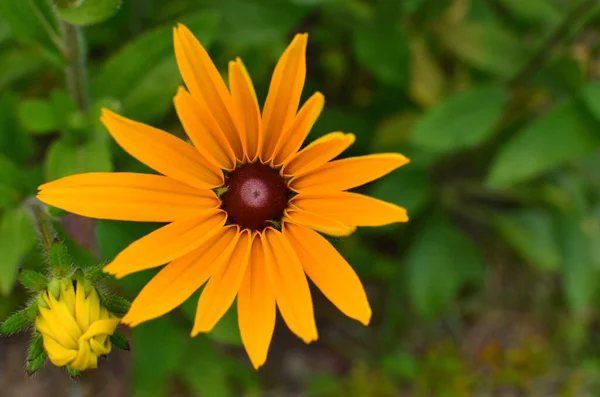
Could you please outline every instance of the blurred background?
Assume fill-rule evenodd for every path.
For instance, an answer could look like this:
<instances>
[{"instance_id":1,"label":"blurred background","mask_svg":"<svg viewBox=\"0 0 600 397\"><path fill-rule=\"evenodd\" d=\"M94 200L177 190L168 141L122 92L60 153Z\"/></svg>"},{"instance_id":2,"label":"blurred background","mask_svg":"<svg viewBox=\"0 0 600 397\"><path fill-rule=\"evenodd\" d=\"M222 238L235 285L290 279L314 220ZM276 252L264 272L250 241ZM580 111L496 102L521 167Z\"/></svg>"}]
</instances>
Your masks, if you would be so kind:
<instances>
[{"instance_id":1,"label":"blurred background","mask_svg":"<svg viewBox=\"0 0 600 397\"><path fill-rule=\"evenodd\" d=\"M82 28L87 57L84 67L89 97L72 95L65 74L70 62L61 54L61 30L48 0L0 0L0 319L24 304L28 294L15 282L19 267L44 270L34 227L23 204L40 183L71 174L93 171L151 172L116 146L98 120L100 107L110 107L123 115L184 136L171 101L181 82L172 47L172 26L184 22L201 40L225 76L229 60L241 55L263 101L274 64L295 32L309 32L308 71L304 99L318 89L326 96L326 107L308 141L332 131L354 132L358 140L344 155L399 151L412 159L412 163L359 191L408 207L411 222L380 228L362 228L350 237L331 240L363 279L373 308L373 323L367 328L343 316L313 288L320 341L307 346L293 336L279 320L266 366L255 373L241 346L235 311L230 311L211 334L190 338L197 294L182 309L129 331L133 345L130 353L114 352L74 387L65 372L48 364L32 378L22 368L30 336L21 335L0 339L0 396L220 397L233 396L387 397L414 396L600 396L600 389L600 135L600 3L593 0L126 0L110 19ZM70 215L55 223L81 266L108 260L135 239L158 227L154 224L96 221ZM107 283L110 289L132 299L152 276L150 271ZM85 0L90 4L118 0Z\"/></svg>"}]
</instances>

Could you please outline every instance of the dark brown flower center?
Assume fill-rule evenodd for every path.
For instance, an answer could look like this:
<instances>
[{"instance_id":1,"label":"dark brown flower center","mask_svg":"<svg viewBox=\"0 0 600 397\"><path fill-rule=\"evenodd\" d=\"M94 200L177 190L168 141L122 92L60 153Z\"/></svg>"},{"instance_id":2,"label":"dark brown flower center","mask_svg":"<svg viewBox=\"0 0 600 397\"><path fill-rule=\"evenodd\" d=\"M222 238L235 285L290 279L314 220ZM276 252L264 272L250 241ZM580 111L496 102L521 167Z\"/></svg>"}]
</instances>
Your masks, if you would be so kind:
<instances>
[{"instance_id":1,"label":"dark brown flower center","mask_svg":"<svg viewBox=\"0 0 600 397\"><path fill-rule=\"evenodd\" d=\"M261 230L267 226L267 221L280 221L288 202L288 190L285 182L278 172L270 167L259 163L251 163L243 165L231 172L225 182L227 190L221 198L222 202L222 208L226 211L231 222L252 230Z\"/></svg>"}]
</instances>

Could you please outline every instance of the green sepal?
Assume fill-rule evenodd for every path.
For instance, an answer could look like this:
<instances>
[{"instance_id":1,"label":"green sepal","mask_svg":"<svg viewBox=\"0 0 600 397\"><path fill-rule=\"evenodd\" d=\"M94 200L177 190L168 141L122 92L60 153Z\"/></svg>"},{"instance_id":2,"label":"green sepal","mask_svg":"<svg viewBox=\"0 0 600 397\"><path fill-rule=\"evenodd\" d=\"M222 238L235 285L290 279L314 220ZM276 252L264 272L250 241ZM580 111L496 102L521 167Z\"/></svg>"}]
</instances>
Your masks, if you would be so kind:
<instances>
[{"instance_id":1,"label":"green sepal","mask_svg":"<svg viewBox=\"0 0 600 397\"><path fill-rule=\"evenodd\" d=\"M130 349L130 343L127 337L118 327L110 338L112 345L117 348L121 350L129 351Z\"/></svg>"},{"instance_id":2,"label":"green sepal","mask_svg":"<svg viewBox=\"0 0 600 397\"><path fill-rule=\"evenodd\" d=\"M26 362L26 373L30 376L37 372L41 366L45 361L47 357L47 354L43 346L43 340L42 335L36 332L34 336L28 352L28 356Z\"/></svg>"},{"instance_id":3,"label":"green sepal","mask_svg":"<svg viewBox=\"0 0 600 397\"><path fill-rule=\"evenodd\" d=\"M19 274L19 280L23 286L31 291L36 292L41 292L46 290L48 285L48 280L45 276L38 272L26 269L22 269Z\"/></svg>"},{"instance_id":4,"label":"green sepal","mask_svg":"<svg viewBox=\"0 0 600 397\"><path fill-rule=\"evenodd\" d=\"M35 319L37 314L37 305L31 305L17 312L9 317L4 321L0 327L0 334L9 335L14 334L21 331L31 325Z\"/></svg>"},{"instance_id":5,"label":"green sepal","mask_svg":"<svg viewBox=\"0 0 600 397\"><path fill-rule=\"evenodd\" d=\"M84 274L85 272L85 278L94 284L100 281L109 276L108 274L103 272L103 268L107 265L105 263L101 263L94 266L88 267L90 268L85 269Z\"/></svg>"},{"instance_id":6,"label":"green sepal","mask_svg":"<svg viewBox=\"0 0 600 397\"><path fill-rule=\"evenodd\" d=\"M47 208L47 212L50 217L57 218L61 218L70 213L68 213L68 212L59 208L51 206L48 206Z\"/></svg>"},{"instance_id":7,"label":"green sepal","mask_svg":"<svg viewBox=\"0 0 600 397\"><path fill-rule=\"evenodd\" d=\"M129 310L132 304L126 299L118 296L112 295L103 295L103 305L111 312L116 315L120 317L124 316Z\"/></svg>"},{"instance_id":8,"label":"green sepal","mask_svg":"<svg viewBox=\"0 0 600 397\"><path fill-rule=\"evenodd\" d=\"M81 372L81 371L74 369L69 366L66 366L66 368L70 378L73 380L77 379L80 376Z\"/></svg>"},{"instance_id":9,"label":"green sepal","mask_svg":"<svg viewBox=\"0 0 600 397\"><path fill-rule=\"evenodd\" d=\"M26 372L28 376L31 376L38 371L45 362L47 358L47 354L45 351L40 355L36 357L36 358L26 362Z\"/></svg>"},{"instance_id":10,"label":"green sepal","mask_svg":"<svg viewBox=\"0 0 600 397\"><path fill-rule=\"evenodd\" d=\"M57 239L55 239L50 249L49 254L49 264L54 274L58 277L64 277L68 275L71 270L71 267L73 263L73 258L69 253L66 247L62 242Z\"/></svg>"}]
</instances>

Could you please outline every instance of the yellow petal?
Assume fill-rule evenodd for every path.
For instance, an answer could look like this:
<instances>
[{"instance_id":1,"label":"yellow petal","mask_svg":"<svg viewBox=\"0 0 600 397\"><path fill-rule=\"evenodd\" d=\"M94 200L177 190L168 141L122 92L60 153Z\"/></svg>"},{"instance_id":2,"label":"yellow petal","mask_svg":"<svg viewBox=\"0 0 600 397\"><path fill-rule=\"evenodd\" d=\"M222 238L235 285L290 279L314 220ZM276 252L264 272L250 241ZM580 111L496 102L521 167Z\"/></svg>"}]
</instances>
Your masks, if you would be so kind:
<instances>
[{"instance_id":1,"label":"yellow petal","mask_svg":"<svg viewBox=\"0 0 600 397\"><path fill-rule=\"evenodd\" d=\"M287 131L280 136L277 146L274 152L274 158L272 163L277 166L282 164L299 150L320 114L324 106L324 97L321 93L317 92L307 100L300 110Z\"/></svg>"},{"instance_id":2,"label":"yellow petal","mask_svg":"<svg viewBox=\"0 0 600 397\"><path fill-rule=\"evenodd\" d=\"M277 305L288 328L306 343L317 340L318 336L315 321L312 300L308 284L304 272L297 256L289 243L281 233L271 228L267 228L263 233L265 253L267 257L265 263L270 282L275 294Z\"/></svg>"},{"instance_id":3,"label":"yellow petal","mask_svg":"<svg viewBox=\"0 0 600 397\"><path fill-rule=\"evenodd\" d=\"M64 305L58 304L51 304L51 308L47 309L42 307L39 308L39 314L36 320L36 326L39 332L50 336L66 348L75 349L77 346L78 339L81 334L77 324Z\"/></svg>"},{"instance_id":4,"label":"yellow petal","mask_svg":"<svg viewBox=\"0 0 600 397\"><path fill-rule=\"evenodd\" d=\"M355 226L380 226L397 222L405 222L409 220L405 209L401 207L370 197L359 194L346 192L324 192L322 193L300 194L291 199L291 203L300 209L334 219L344 224Z\"/></svg>"},{"instance_id":5,"label":"yellow petal","mask_svg":"<svg viewBox=\"0 0 600 397\"><path fill-rule=\"evenodd\" d=\"M334 219L322 215L318 215L314 213L298 209L290 209L285 211L283 220L289 222L299 225L302 225L332 236L347 236L353 233L356 229L356 227L346 225Z\"/></svg>"},{"instance_id":6,"label":"yellow petal","mask_svg":"<svg viewBox=\"0 0 600 397\"><path fill-rule=\"evenodd\" d=\"M75 307L75 314L76 320L79 326L81 333L84 333L88 328L91 322L96 319L90 319L90 314L89 302L85 296L85 290L82 285L78 285L76 292Z\"/></svg>"},{"instance_id":7,"label":"yellow petal","mask_svg":"<svg viewBox=\"0 0 600 397\"><path fill-rule=\"evenodd\" d=\"M233 101L222 78L207 52L189 29L180 23L174 30L174 41L175 53L180 72L187 87L192 95L206 111L210 112L218 123L229 142L237 158L243 159L243 150L233 114Z\"/></svg>"},{"instance_id":8,"label":"yellow petal","mask_svg":"<svg viewBox=\"0 0 600 397\"><path fill-rule=\"evenodd\" d=\"M43 344L46 351L51 362L55 365L61 367L66 365L73 361L77 356L77 351L74 349L66 348L61 344L56 341L52 338L45 335L43 335Z\"/></svg>"},{"instance_id":9,"label":"yellow petal","mask_svg":"<svg viewBox=\"0 0 600 397\"><path fill-rule=\"evenodd\" d=\"M192 336L196 336L199 332L210 332L232 304L238 292L244 277L250 255L250 251L253 239L249 230L245 229L239 233L239 239L233 252L230 259L213 274L204 289L198 303Z\"/></svg>"},{"instance_id":10,"label":"yellow petal","mask_svg":"<svg viewBox=\"0 0 600 397\"><path fill-rule=\"evenodd\" d=\"M306 49L308 34L297 34L283 54L275 67L262 114L264 138L261 158L266 161L271 159L280 136L290 125L297 111L306 74Z\"/></svg>"},{"instance_id":11,"label":"yellow petal","mask_svg":"<svg viewBox=\"0 0 600 397\"><path fill-rule=\"evenodd\" d=\"M314 191L333 190L347 190L365 184L383 176L409 162L407 158L400 154L374 154L364 156L348 158L331 162L326 164L312 172L303 175L293 179L290 184L290 188L297 191L314 190Z\"/></svg>"},{"instance_id":12,"label":"yellow petal","mask_svg":"<svg viewBox=\"0 0 600 397\"><path fill-rule=\"evenodd\" d=\"M247 160L252 162L257 158L262 142L260 111L255 91L251 80L245 67L239 57L236 60L229 63L229 82L236 112L240 121L240 134L242 138L242 145Z\"/></svg>"},{"instance_id":13,"label":"yellow petal","mask_svg":"<svg viewBox=\"0 0 600 397\"><path fill-rule=\"evenodd\" d=\"M241 338L250 359L256 370L265 363L274 329L276 317L276 310L275 297L266 272L266 258L261 236L256 236L253 241L248 265L245 276L239 291L237 300L238 320Z\"/></svg>"},{"instance_id":14,"label":"yellow petal","mask_svg":"<svg viewBox=\"0 0 600 397\"><path fill-rule=\"evenodd\" d=\"M162 269L142 290L133 302L129 311L121 322L134 326L167 313L181 304L206 282L216 269L229 259L237 241L237 227L229 226L221 229L205 243L201 247L182 257L173 261Z\"/></svg>"},{"instance_id":15,"label":"yellow petal","mask_svg":"<svg viewBox=\"0 0 600 397\"><path fill-rule=\"evenodd\" d=\"M216 167L210 165L191 145L172 135L163 131L144 124L133 121L118 115L104 108L100 119L120 146L131 155L144 164L164 175L194 187L201 188L212 188L221 185L223 181L222 172Z\"/></svg>"},{"instance_id":16,"label":"yellow petal","mask_svg":"<svg viewBox=\"0 0 600 397\"><path fill-rule=\"evenodd\" d=\"M300 175L311 171L320 167L337 156L349 147L355 140L355 136L349 133L345 134L341 132L334 132L325 135L314 141L305 148L289 159L283 167L282 170L283 175L287 176Z\"/></svg>"},{"instance_id":17,"label":"yellow petal","mask_svg":"<svg viewBox=\"0 0 600 397\"><path fill-rule=\"evenodd\" d=\"M188 136L189 136L195 147L210 163L216 167L227 170L234 170L236 163L235 155L228 141L221 128L210 112L208 112L182 87L180 87L174 99L174 104L179 118Z\"/></svg>"},{"instance_id":18,"label":"yellow petal","mask_svg":"<svg viewBox=\"0 0 600 397\"><path fill-rule=\"evenodd\" d=\"M136 221L166 222L193 217L205 213L207 209L219 207L219 200L211 190L201 190L193 188L164 176L146 174L126 173L89 173L70 176L39 186L41 190L37 196L42 202L76 214L93 218Z\"/></svg>"},{"instance_id":19,"label":"yellow petal","mask_svg":"<svg viewBox=\"0 0 600 397\"><path fill-rule=\"evenodd\" d=\"M132 273L162 265L172 260L183 256L202 245L209 238L222 228L228 216L221 210L213 209L201 216L188 219L178 220L163 227L134 242L118 254L110 264L104 268L105 272L112 274L119 278Z\"/></svg>"},{"instance_id":20,"label":"yellow petal","mask_svg":"<svg viewBox=\"0 0 600 397\"><path fill-rule=\"evenodd\" d=\"M119 322L120 321L116 318L112 319L98 320L92 323L84 335L81 336L80 340L84 340L87 341L92 338L102 334L109 335L113 334Z\"/></svg>"},{"instance_id":21,"label":"yellow petal","mask_svg":"<svg viewBox=\"0 0 600 397\"><path fill-rule=\"evenodd\" d=\"M286 223L283 228L283 234L289 241L299 258L305 272L329 300L341 311L349 317L357 320L366 325L370 322L371 311L364 288L360 280L352 268L330 243L316 232L305 227Z\"/></svg>"},{"instance_id":22,"label":"yellow petal","mask_svg":"<svg viewBox=\"0 0 600 397\"><path fill-rule=\"evenodd\" d=\"M68 365L73 369L80 371L84 371L88 369L92 369L97 368L97 358L92 352L88 342L82 341L79 347L77 353L77 357Z\"/></svg>"}]
</instances>

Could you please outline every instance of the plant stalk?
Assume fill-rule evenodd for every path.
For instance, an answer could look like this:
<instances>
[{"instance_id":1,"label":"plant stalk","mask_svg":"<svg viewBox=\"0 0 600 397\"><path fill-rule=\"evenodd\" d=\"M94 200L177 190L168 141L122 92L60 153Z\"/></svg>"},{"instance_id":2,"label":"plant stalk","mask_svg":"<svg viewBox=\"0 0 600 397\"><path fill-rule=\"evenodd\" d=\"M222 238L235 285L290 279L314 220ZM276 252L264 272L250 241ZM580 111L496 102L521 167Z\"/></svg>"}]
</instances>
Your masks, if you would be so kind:
<instances>
[{"instance_id":1,"label":"plant stalk","mask_svg":"<svg viewBox=\"0 0 600 397\"><path fill-rule=\"evenodd\" d=\"M67 60L68 64L65 70L68 88L73 99L77 105L78 109L85 113L90 109L90 102L88 93L86 67L86 53L82 34L80 28L65 21L60 19L61 28L63 33L67 54Z\"/></svg>"}]
</instances>

